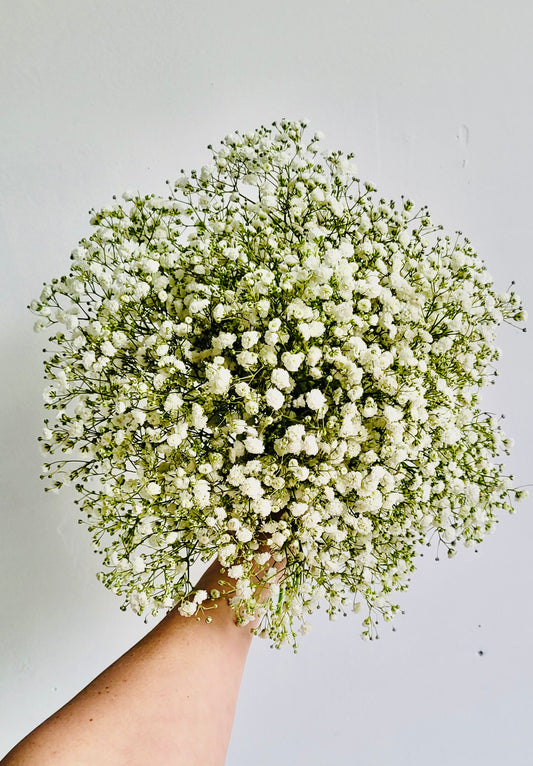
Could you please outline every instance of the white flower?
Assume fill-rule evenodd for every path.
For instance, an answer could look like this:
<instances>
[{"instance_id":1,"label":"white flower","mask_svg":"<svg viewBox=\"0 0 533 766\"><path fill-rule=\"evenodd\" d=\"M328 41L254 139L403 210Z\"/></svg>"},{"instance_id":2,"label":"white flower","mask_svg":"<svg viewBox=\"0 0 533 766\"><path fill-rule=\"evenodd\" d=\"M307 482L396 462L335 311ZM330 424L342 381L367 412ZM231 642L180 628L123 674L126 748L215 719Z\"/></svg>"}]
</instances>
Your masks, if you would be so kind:
<instances>
[{"instance_id":1,"label":"white flower","mask_svg":"<svg viewBox=\"0 0 533 766\"><path fill-rule=\"evenodd\" d=\"M240 490L242 494L255 500L263 496L264 492L263 488L260 481L254 477L248 477L242 482L240 486Z\"/></svg>"},{"instance_id":2,"label":"white flower","mask_svg":"<svg viewBox=\"0 0 533 766\"><path fill-rule=\"evenodd\" d=\"M224 332L220 332L213 340L213 346L221 350L228 347L232 347L237 340L237 336L233 333Z\"/></svg>"},{"instance_id":3,"label":"white flower","mask_svg":"<svg viewBox=\"0 0 533 766\"><path fill-rule=\"evenodd\" d=\"M265 397L266 401L269 406L275 410L279 409L283 406L285 399L283 393L276 388L270 388L266 390Z\"/></svg>"},{"instance_id":4,"label":"white flower","mask_svg":"<svg viewBox=\"0 0 533 766\"><path fill-rule=\"evenodd\" d=\"M241 521L237 518L234 517L230 519L229 520L227 524L227 528L229 531L236 532L241 526Z\"/></svg>"},{"instance_id":5,"label":"white flower","mask_svg":"<svg viewBox=\"0 0 533 766\"><path fill-rule=\"evenodd\" d=\"M207 375L208 377L208 389L212 394L223 395L227 393L231 384L232 376L230 370L225 367L212 365L208 369Z\"/></svg>"},{"instance_id":6,"label":"white flower","mask_svg":"<svg viewBox=\"0 0 533 766\"><path fill-rule=\"evenodd\" d=\"M309 455L313 455L317 454L319 449L315 434L307 434L302 442L302 449L305 453Z\"/></svg>"},{"instance_id":7,"label":"white flower","mask_svg":"<svg viewBox=\"0 0 533 766\"><path fill-rule=\"evenodd\" d=\"M298 322L298 330L304 341L308 341L309 340L311 336L311 332L309 323L304 322L300 322L299 324Z\"/></svg>"},{"instance_id":8,"label":"white flower","mask_svg":"<svg viewBox=\"0 0 533 766\"><path fill-rule=\"evenodd\" d=\"M308 350L306 358L306 362L309 366L314 367L322 357L322 350L316 346L313 346Z\"/></svg>"},{"instance_id":9,"label":"white flower","mask_svg":"<svg viewBox=\"0 0 533 766\"><path fill-rule=\"evenodd\" d=\"M204 313L209 304L209 299L198 299L200 298L191 300L188 306L189 314L191 315L200 314Z\"/></svg>"},{"instance_id":10,"label":"white flower","mask_svg":"<svg viewBox=\"0 0 533 766\"><path fill-rule=\"evenodd\" d=\"M249 436L244 441L244 445L247 451L253 454L260 454L264 452L264 445L262 440L258 438Z\"/></svg>"},{"instance_id":11,"label":"white flower","mask_svg":"<svg viewBox=\"0 0 533 766\"><path fill-rule=\"evenodd\" d=\"M145 488L145 492L148 497L154 497L161 493L161 487L158 483L154 482L149 482Z\"/></svg>"},{"instance_id":12,"label":"white flower","mask_svg":"<svg viewBox=\"0 0 533 766\"><path fill-rule=\"evenodd\" d=\"M239 364L246 369L251 367L257 364L258 357L256 353L253 353L246 350L242 350L236 357Z\"/></svg>"},{"instance_id":13,"label":"white flower","mask_svg":"<svg viewBox=\"0 0 533 766\"><path fill-rule=\"evenodd\" d=\"M243 349L248 349L256 345L260 337L260 333L256 331L247 331L243 333L241 338L241 342Z\"/></svg>"},{"instance_id":14,"label":"white flower","mask_svg":"<svg viewBox=\"0 0 533 766\"><path fill-rule=\"evenodd\" d=\"M194 402L192 406L191 416L192 418L192 423L195 428L202 430L206 428L208 420L204 413L201 405L195 402Z\"/></svg>"},{"instance_id":15,"label":"white flower","mask_svg":"<svg viewBox=\"0 0 533 766\"><path fill-rule=\"evenodd\" d=\"M366 517L360 516L356 522L355 527L360 534L365 536L371 533L372 529L372 522Z\"/></svg>"},{"instance_id":16,"label":"white flower","mask_svg":"<svg viewBox=\"0 0 533 766\"><path fill-rule=\"evenodd\" d=\"M252 508L254 512L260 516L265 517L269 516L272 511L272 503L270 499L262 497L254 499L252 503Z\"/></svg>"},{"instance_id":17,"label":"white flower","mask_svg":"<svg viewBox=\"0 0 533 766\"><path fill-rule=\"evenodd\" d=\"M311 319L313 315L312 309L299 298L295 298L286 308L286 313L287 317L292 317L298 319Z\"/></svg>"},{"instance_id":18,"label":"white flower","mask_svg":"<svg viewBox=\"0 0 533 766\"><path fill-rule=\"evenodd\" d=\"M238 579L242 577L243 575L243 566L240 564L236 565L234 565L228 569L228 576L233 579Z\"/></svg>"},{"instance_id":19,"label":"white flower","mask_svg":"<svg viewBox=\"0 0 533 766\"><path fill-rule=\"evenodd\" d=\"M287 537L281 531L277 531L272 534L272 541L274 545L280 548L283 546L286 541Z\"/></svg>"},{"instance_id":20,"label":"white flower","mask_svg":"<svg viewBox=\"0 0 533 766\"><path fill-rule=\"evenodd\" d=\"M92 351L88 351L83 354L82 359L82 363L84 367L88 370L92 368L95 362L95 353Z\"/></svg>"},{"instance_id":21,"label":"white flower","mask_svg":"<svg viewBox=\"0 0 533 766\"><path fill-rule=\"evenodd\" d=\"M319 410L326 405L326 400L322 392L318 389L312 389L311 391L307 392L305 396L307 405L310 409L315 410Z\"/></svg>"},{"instance_id":22,"label":"white flower","mask_svg":"<svg viewBox=\"0 0 533 766\"><path fill-rule=\"evenodd\" d=\"M253 534L251 530L245 527L243 527L236 531L236 536L239 541L244 543L248 542L253 539Z\"/></svg>"},{"instance_id":23,"label":"white flower","mask_svg":"<svg viewBox=\"0 0 533 766\"><path fill-rule=\"evenodd\" d=\"M195 601L187 601L178 607L178 611L181 616L188 617L192 616L196 613L198 605Z\"/></svg>"},{"instance_id":24,"label":"white flower","mask_svg":"<svg viewBox=\"0 0 533 766\"><path fill-rule=\"evenodd\" d=\"M293 470L296 479L300 481L305 481L309 476L310 471L308 467L300 465ZM317 454L314 452L309 452L310 449L312 449L312 442L310 438L313 435L308 435L304 441L304 450L309 454ZM318 444L316 444L317 450L318 452ZM315 444L316 442L316 436L315 438Z\"/></svg>"},{"instance_id":25,"label":"white flower","mask_svg":"<svg viewBox=\"0 0 533 766\"><path fill-rule=\"evenodd\" d=\"M208 481L204 480L200 480L196 482L193 490L195 498L197 501L200 507L205 507L209 504L210 498L210 485Z\"/></svg>"},{"instance_id":26,"label":"white flower","mask_svg":"<svg viewBox=\"0 0 533 766\"><path fill-rule=\"evenodd\" d=\"M398 234L398 239L402 247L407 248L411 240L411 235L407 230L404 230Z\"/></svg>"},{"instance_id":27,"label":"white flower","mask_svg":"<svg viewBox=\"0 0 533 766\"><path fill-rule=\"evenodd\" d=\"M273 385L279 389L287 389L291 387L291 382L290 377L286 369L281 368L277 368L272 371L271 378Z\"/></svg>"},{"instance_id":28,"label":"white flower","mask_svg":"<svg viewBox=\"0 0 533 766\"><path fill-rule=\"evenodd\" d=\"M130 562L132 565L133 572L137 574L145 571L146 565L143 556L135 554L130 557Z\"/></svg>"},{"instance_id":29,"label":"white flower","mask_svg":"<svg viewBox=\"0 0 533 766\"><path fill-rule=\"evenodd\" d=\"M199 171L179 178L169 197L129 195L92 215L92 234L73 251L69 274L44 286L40 299L29 304L39 326L48 328L45 405L52 413L43 430L44 474L53 492L74 483L96 547L110 566L103 579L137 613L177 605L184 616L196 615L209 596L190 581L196 563L215 557L237 580L228 602L243 625L257 618L276 646L310 629L304 618L322 602L332 617L351 609L355 591L369 610L363 635L374 638L376 610L386 623L396 610L387 595L407 584L417 544L436 537L454 553L456 543L475 546L496 527L497 517L523 495L496 456L512 447L497 418L481 411L479 389L488 381L499 354L494 335L498 324L525 321L522 303L515 293L500 293L468 242L441 236L424 208L384 202L357 179L349 157L320 149L318 136L304 140L304 124L283 119L269 127L228 136ZM263 576L269 580L270 598L261 598ZM251 578L252 565L265 569L260 578Z\"/></svg>"},{"instance_id":30,"label":"white flower","mask_svg":"<svg viewBox=\"0 0 533 766\"><path fill-rule=\"evenodd\" d=\"M134 291L133 296L135 300L140 301L144 299L148 294L150 290L149 284L145 282L139 282L136 286Z\"/></svg>"},{"instance_id":31,"label":"white flower","mask_svg":"<svg viewBox=\"0 0 533 766\"><path fill-rule=\"evenodd\" d=\"M309 337L317 337L323 335L325 331L325 324L321 321L316 320L309 323L308 325Z\"/></svg>"},{"instance_id":32,"label":"white flower","mask_svg":"<svg viewBox=\"0 0 533 766\"><path fill-rule=\"evenodd\" d=\"M126 335L123 331L114 331L112 334L112 341L114 346L118 349L126 347L128 344L128 339Z\"/></svg>"},{"instance_id":33,"label":"white flower","mask_svg":"<svg viewBox=\"0 0 533 766\"><path fill-rule=\"evenodd\" d=\"M324 190L319 187L315 187L311 192L310 195L311 199L316 202L324 202L325 198Z\"/></svg>"},{"instance_id":34,"label":"white flower","mask_svg":"<svg viewBox=\"0 0 533 766\"><path fill-rule=\"evenodd\" d=\"M196 592L193 599L195 604L200 604L204 602L208 597L208 592L202 589L197 591Z\"/></svg>"},{"instance_id":35,"label":"white flower","mask_svg":"<svg viewBox=\"0 0 533 766\"><path fill-rule=\"evenodd\" d=\"M296 217L301 216L305 210L306 206L306 202L304 198L300 197L292 197L291 201L290 199L291 213Z\"/></svg>"},{"instance_id":36,"label":"white flower","mask_svg":"<svg viewBox=\"0 0 533 766\"><path fill-rule=\"evenodd\" d=\"M462 436L461 431L455 425L451 424L447 424L443 431L441 436L443 443L447 445L451 445L457 443Z\"/></svg>"},{"instance_id":37,"label":"white flower","mask_svg":"<svg viewBox=\"0 0 533 766\"><path fill-rule=\"evenodd\" d=\"M238 486L243 483L246 477L244 473L242 465L233 465L228 475L228 482L234 486Z\"/></svg>"},{"instance_id":38,"label":"white flower","mask_svg":"<svg viewBox=\"0 0 533 766\"><path fill-rule=\"evenodd\" d=\"M292 515L296 517L301 516L308 510L308 504L304 502L296 502L291 504L290 508Z\"/></svg>"},{"instance_id":39,"label":"white flower","mask_svg":"<svg viewBox=\"0 0 533 766\"><path fill-rule=\"evenodd\" d=\"M265 344L261 348L259 353L259 357L262 362L267 365L271 367L275 367L278 362L277 353L275 347L270 345Z\"/></svg>"},{"instance_id":40,"label":"white flower","mask_svg":"<svg viewBox=\"0 0 533 766\"><path fill-rule=\"evenodd\" d=\"M251 390L249 384L243 381L240 381L235 386L235 391L238 396L245 397L249 396Z\"/></svg>"},{"instance_id":41,"label":"white flower","mask_svg":"<svg viewBox=\"0 0 533 766\"><path fill-rule=\"evenodd\" d=\"M219 548L218 556L220 563L225 567L235 554L237 549L235 544L230 543Z\"/></svg>"},{"instance_id":42,"label":"white flower","mask_svg":"<svg viewBox=\"0 0 533 766\"><path fill-rule=\"evenodd\" d=\"M175 412L183 406L183 400L180 394L174 393L170 393L167 397L164 403L164 409L168 412Z\"/></svg>"},{"instance_id":43,"label":"white flower","mask_svg":"<svg viewBox=\"0 0 533 766\"><path fill-rule=\"evenodd\" d=\"M302 352L292 353L288 352L284 352L281 357L282 362L285 367L289 372L293 372L298 370L304 360L305 356Z\"/></svg>"}]
</instances>

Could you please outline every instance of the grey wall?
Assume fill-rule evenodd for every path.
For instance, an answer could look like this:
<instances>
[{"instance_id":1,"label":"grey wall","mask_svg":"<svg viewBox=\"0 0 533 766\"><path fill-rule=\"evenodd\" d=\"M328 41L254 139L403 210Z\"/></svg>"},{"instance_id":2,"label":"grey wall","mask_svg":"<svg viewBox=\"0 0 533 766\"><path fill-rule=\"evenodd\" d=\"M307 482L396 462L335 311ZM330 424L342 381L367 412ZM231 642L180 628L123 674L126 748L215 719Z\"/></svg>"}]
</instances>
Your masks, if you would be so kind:
<instances>
[{"instance_id":1,"label":"grey wall","mask_svg":"<svg viewBox=\"0 0 533 766\"><path fill-rule=\"evenodd\" d=\"M0 5L0 173L1 344L0 603L1 626L0 755L81 688L149 629L138 617L120 612L118 601L95 581L96 564L85 529L77 525L71 495L44 495L39 479L41 459L35 440L42 424L41 337L32 335L32 319L25 307L47 280L66 271L70 250L89 229L87 212L125 190L164 191L164 180L207 159L205 146L235 129L248 129L281 117L306 118L326 135L328 147L355 151L362 177L372 181L387 198L405 194L430 208L436 221L469 235L502 291L513 278L528 308L533 307L531 213L533 194L531 4L528 0L372 0L269 0L190 1L178 0L1 0ZM533 763L531 736L532 638L531 500L524 502L479 549L436 564L429 550L402 603L407 613L371 645L360 642L357 617L331 624L318 616L298 655L272 651L258 640L251 649L227 764L234 766L357 764L364 766L501 766ZM498 382L485 396L485 408L506 413L506 429L517 441L508 467L520 485L532 481L532 336L505 327L501 333L502 357Z\"/></svg>"}]
</instances>

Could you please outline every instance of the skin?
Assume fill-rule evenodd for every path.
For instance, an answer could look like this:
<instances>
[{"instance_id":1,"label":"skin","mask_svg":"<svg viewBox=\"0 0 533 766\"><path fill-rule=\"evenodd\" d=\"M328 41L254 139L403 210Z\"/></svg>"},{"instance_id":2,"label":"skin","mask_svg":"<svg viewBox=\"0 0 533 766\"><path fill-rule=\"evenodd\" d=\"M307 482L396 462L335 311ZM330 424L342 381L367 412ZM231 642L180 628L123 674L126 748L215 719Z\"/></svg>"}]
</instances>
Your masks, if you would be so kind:
<instances>
[{"instance_id":1,"label":"skin","mask_svg":"<svg viewBox=\"0 0 533 766\"><path fill-rule=\"evenodd\" d=\"M146 636L102 673L69 702L27 736L0 762L0 766L135 766L223 766L230 737L240 683L252 637L251 629L256 625L237 626L226 599L222 597L211 602L217 606L206 614L213 617L209 625L204 618L182 617L175 608ZM201 579L197 587L204 590L220 589L221 566L215 561Z\"/></svg>"}]
</instances>

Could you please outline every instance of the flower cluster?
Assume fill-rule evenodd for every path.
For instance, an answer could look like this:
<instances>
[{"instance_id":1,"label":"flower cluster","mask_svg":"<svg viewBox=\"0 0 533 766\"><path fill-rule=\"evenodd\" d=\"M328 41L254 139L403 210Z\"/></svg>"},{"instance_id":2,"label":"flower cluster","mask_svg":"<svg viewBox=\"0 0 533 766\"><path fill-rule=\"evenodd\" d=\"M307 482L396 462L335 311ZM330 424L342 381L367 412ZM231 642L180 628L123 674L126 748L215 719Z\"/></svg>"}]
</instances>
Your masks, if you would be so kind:
<instances>
[{"instance_id":1,"label":"flower cluster","mask_svg":"<svg viewBox=\"0 0 533 766\"><path fill-rule=\"evenodd\" d=\"M125 194L122 201L92 214L93 233L72 252L70 274L50 282L30 308L39 315L35 329L53 327L53 349L47 353L45 404L55 417L47 420L41 440L45 453L62 453L43 467L53 489L73 483L81 512L105 561L99 578L137 612L178 606L184 615L199 615L210 609L210 594L193 590L191 564L216 558L234 584L229 599L240 624L260 617L258 632L278 645L309 629L307 617L322 601L331 616L365 608L363 636L375 636L377 615L389 620L397 609L391 594L406 587L419 547L434 535L452 556L459 542L472 547L493 530L499 510L513 511L513 501L523 496L497 458L511 446L495 417L480 410L479 389L491 380L498 355L494 330L502 321L521 322L526 318L517 294L496 292L486 269L465 238L442 236L424 207L416 212L411 201L387 202L358 180L351 155L320 150L320 134L304 139L306 124L284 121L252 132L227 136L201 171L180 175L165 196Z\"/></svg>"}]
</instances>

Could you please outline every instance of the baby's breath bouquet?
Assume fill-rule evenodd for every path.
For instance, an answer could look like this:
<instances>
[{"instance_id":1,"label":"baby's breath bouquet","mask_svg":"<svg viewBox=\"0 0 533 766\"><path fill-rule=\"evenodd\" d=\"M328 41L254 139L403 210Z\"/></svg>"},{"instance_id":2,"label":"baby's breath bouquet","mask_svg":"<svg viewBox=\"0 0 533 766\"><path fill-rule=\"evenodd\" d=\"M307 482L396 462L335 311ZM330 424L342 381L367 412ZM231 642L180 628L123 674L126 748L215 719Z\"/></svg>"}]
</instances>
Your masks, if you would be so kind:
<instances>
[{"instance_id":1,"label":"baby's breath bouquet","mask_svg":"<svg viewBox=\"0 0 533 766\"><path fill-rule=\"evenodd\" d=\"M70 274L50 282L30 308L39 315L35 328L54 327L46 362L46 407L54 413L41 438L45 453L62 453L43 467L53 489L72 483L103 563L100 579L138 613L177 606L184 615L208 616L212 595L192 587L191 565L217 558L232 587L228 597L240 624L259 618L258 632L278 645L309 629L307 615L323 602L331 616L365 607L363 636L373 638L378 614L388 621L398 608L390 596L406 587L419 546L435 536L452 556L459 542L474 547L494 528L499 510L513 511L513 501L523 496L497 458L511 446L495 417L479 409L479 390L490 381L498 354L493 331L502 321L521 322L526 318L517 294L496 292L486 269L465 238L441 236L424 207L416 212L411 201L386 202L358 180L351 155L320 150L321 135L305 139L305 123L282 121L249 133L229 135L202 170L178 177L166 196L123 194L123 201L92 214L93 233L72 252Z\"/></svg>"}]
</instances>

